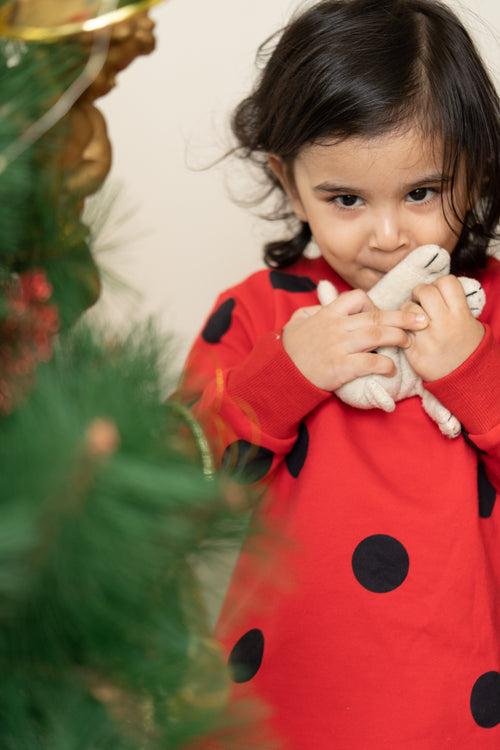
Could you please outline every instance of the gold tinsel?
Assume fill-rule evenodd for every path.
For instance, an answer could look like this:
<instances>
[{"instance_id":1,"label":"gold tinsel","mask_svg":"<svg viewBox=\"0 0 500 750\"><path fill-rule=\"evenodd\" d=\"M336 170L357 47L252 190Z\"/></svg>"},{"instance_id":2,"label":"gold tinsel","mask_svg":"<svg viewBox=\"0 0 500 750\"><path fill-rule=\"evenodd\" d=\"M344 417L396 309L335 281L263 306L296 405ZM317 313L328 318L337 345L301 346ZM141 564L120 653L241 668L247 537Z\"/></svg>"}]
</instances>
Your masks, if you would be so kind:
<instances>
[{"instance_id":1,"label":"gold tinsel","mask_svg":"<svg viewBox=\"0 0 500 750\"><path fill-rule=\"evenodd\" d=\"M164 0L142 0L109 10L118 4L118 0L114 3L101 0L72 0L68 2L60 0L12 0L0 8L0 36L26 41L47 42L56 42L68 37L101 30L122 22L158 4Z\"/></svg>"}]
</instances>

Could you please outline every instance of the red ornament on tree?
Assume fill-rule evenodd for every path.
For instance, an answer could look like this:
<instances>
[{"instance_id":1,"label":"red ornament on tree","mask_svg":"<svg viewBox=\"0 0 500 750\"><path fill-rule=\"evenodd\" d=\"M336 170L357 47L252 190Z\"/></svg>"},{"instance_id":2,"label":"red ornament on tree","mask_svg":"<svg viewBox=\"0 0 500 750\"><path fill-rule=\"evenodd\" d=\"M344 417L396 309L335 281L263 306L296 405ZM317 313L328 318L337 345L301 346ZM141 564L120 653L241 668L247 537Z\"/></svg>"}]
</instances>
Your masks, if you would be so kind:
<instances>
[{"instance_id":1,"label":"red ornament on tree","mask_svg":"<svg viewBox=\"0 0 500 750\"><path fill-rule=\"evenodd\" d=\"M43 270L34 270L18 275L12 275L3 285L3 298L0 316L0 412L10 413L33 383L38 363L48 361L52 354L52 340L59 327L59 319L57 307L49 302L52 295L52 288Z\"/></svg>"}]
</instances>

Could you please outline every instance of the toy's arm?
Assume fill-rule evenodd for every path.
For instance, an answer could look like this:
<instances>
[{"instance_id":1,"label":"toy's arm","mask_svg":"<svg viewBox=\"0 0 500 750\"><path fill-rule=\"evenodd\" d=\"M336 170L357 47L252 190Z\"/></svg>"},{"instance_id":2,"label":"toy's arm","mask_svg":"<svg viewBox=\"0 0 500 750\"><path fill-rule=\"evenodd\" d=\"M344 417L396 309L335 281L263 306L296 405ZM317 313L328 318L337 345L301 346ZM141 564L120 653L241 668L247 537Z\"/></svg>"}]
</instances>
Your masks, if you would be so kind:
<instances>
[{"instance_id":1,"label":"toy's arm","mask_svg":"<svg viewBox=\"0 0 500 750\"><path fill-rule=\"evenodd\" d=\"M448 272L450 265L450 257L448 253L437 245L426 245L417 248L381 278L368 293L373 302L381 309L397 309L411 297L412 290L420 283L429 283Z\"/></svg>"},{"instance_id":2,"label":"toy's arm","mask_svg":"<svg viewBox=\"0 0 500 750\"><path fill-rule=\"evenodd\" d=\"M299 427L304 417L331 394L315 387L298 370L284 349L278 332L273 332L273 310L266 308L265 288L259 289L258 277L249 293L247 282L220 295L202 331L197 338L189 355L178 395L186 402L193 403L193 412L200 422L211 444L217 464L235 471L241 481L249 483L263 479L290 453L303 434Z\"/></svg>"}]
</instances>

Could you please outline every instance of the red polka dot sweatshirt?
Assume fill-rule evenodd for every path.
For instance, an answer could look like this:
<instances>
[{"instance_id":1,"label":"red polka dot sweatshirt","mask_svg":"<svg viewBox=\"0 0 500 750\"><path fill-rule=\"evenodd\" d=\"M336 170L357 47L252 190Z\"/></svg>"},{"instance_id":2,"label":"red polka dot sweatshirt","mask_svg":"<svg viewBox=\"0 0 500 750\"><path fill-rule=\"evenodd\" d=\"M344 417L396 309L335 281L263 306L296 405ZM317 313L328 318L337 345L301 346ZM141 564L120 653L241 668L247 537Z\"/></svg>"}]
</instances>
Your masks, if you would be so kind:
<instances>
[{"instance_id":1,"label":"red polka dot sweatshirt","mask_svg":"<svg viewBox=\"0 0 500 750\"><path fill-rule=\"evenodd\" d=\"M463 436L445 438L415 397L398 402L394 413L353 408L307 381L285 352L279 334L296 308L317 304L316 285L321 278L330 279L341 292L350 288L322 259L301 261L281 271L262 270L220 295L189 356L183 383L184 397L198 398L194 411L206 429L218 458L244 482L261 482L267 489L256 514L266 530L259 552L247 545L240 555L218 625L218 635L227 651L235 699L252 694L269 706L265 724L283 750L500 750L500 509L495 499L500 486L500 263L492 259L479 275L488 299L481 317L486 333L477 350L452 373L425 386L463 423Z\"/></svg>"}]
</instances>

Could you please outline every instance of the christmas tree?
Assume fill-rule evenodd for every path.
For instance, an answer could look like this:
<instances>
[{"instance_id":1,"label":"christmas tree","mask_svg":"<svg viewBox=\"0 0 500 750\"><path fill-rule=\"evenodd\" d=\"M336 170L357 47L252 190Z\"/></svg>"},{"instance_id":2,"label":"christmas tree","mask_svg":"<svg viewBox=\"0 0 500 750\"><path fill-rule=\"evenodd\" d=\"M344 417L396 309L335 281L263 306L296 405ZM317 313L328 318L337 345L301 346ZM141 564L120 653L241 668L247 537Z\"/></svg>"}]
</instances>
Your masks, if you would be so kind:
<instances>
[{"instance_id":1,"label":"christmas tree","mask_svg":"<svg viewBox=\"0 0 500 750\"><path fill-rule=\"evenodd\" d=\"M215 747L251 747L248 734L232 733L224 716L228 687L226 669L217 645L210 637L193 565L213 548L233 543L241 534L241 514L231 506L212 467L208 446L198 426L181 406L166 402L168 355L151 325L111 340L79 319L100 294L100 277L92 252L92 232L81 219L84 200L101 185L110 168L111 153L105 123L93 101L112 87L115 75L137 56L154 48L153 25L144 9L153 2L88 2L84 0L0 2L0 571L0 654L3 678L0 690L0 750L151 750L187 747L223 726Z\"/></svg>"}]
</instances>

